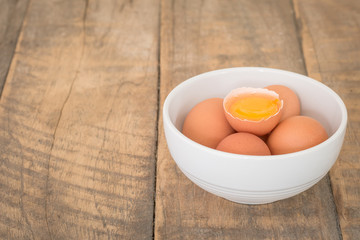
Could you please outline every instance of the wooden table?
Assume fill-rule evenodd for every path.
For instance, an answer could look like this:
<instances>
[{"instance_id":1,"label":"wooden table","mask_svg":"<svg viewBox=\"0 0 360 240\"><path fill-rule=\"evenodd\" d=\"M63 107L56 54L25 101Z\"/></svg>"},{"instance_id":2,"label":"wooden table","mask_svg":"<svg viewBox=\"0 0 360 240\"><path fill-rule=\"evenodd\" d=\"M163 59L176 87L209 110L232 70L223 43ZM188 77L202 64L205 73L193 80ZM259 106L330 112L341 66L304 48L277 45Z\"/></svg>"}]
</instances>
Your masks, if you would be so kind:
<instances>
[{"instance_id":1,"label":"wooden table","mask_svg":"<svg viewBox=\"0 0 360 240\"><path fill-rule=\"evenodd\" d=\"M163 0L0 0L0 85L2 90L0 104L0 239L335 239L360 239L360 2L356 0L175 0L171 1ZM243 66L257 66L277 68L304 74L319 80L333 89L341 96L348 108L349 119L346 139L338 160L326 177L309 190L289 199L270 204L252 206L233 203L203 191L187 179L176 166L168 151L162 125L162 105L166 96L175 86L194 75L216 69Z\"/></svg>"}]
</instances>

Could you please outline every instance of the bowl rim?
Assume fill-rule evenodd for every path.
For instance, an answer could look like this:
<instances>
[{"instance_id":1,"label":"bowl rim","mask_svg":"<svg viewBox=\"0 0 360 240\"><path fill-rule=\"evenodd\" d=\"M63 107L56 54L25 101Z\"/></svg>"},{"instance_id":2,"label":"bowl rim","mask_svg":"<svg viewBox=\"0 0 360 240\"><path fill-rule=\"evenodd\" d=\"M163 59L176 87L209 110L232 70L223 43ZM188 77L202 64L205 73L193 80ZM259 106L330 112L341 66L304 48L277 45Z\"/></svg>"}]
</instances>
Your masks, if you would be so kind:
<instances>
[{"instance_id":1,"label":"bowl rim","mask_svg":"<svg viewBox=\"0 0 360 240\"><path fill-rule=\"evenodd\" d=\"M260 161L267 160L265 161L286 159L290 157L307 154L309 154L335 141L346 129L348 118L346 106L344 102L336 92L321 82L302 74L280 69L261 67L233 67L231 68L227 68L210 71L199 74L189 78L179 84L170 91L165 100L163 106L163 121L169 128L173 132L184 141L189 144L195 146L201 150L209 153L214 154L222 159L234 158L247 159L254 161ZM224 74L230 72L244 72L246 71L273 72L303 78L304 81L307 81L317 85L322 88L326 89L335 99L340 107L342 118L339 126L333 134L325 141L317 145L307 149L291 153L275 155L263 156L248 155L231 153L221 151L207 147L192 140L183 135L181 131L177 129L170 119L169 110L169 106L171 102L176 96L179 91L196 81L199 81L203 78L212 75Z\"/></svg>"}]
</instances>

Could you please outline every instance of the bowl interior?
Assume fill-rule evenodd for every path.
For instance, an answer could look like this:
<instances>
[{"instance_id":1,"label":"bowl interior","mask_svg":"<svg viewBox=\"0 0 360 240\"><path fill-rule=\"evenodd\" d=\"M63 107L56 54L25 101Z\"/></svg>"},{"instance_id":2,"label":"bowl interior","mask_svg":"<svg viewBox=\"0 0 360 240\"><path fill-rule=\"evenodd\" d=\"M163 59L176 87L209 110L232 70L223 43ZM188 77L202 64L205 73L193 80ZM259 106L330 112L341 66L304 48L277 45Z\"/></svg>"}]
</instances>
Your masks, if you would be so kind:
<instances>
[{"instance_id":1,"label":"bowl interior","mask_svg":"<svg viewBox=\"0 0 360 240\"><path fill-rule=\"evenodd\" d=\"M199 75L188 80L179 85L169 94L166 106L170 120L179 131L181 131L183 123L187 114L197 103L208 98L217 97L224 98L231 90L241 87L264 87L270 85L279 84L284 85L292 89L299 97L301 104L301 114L312 117L321 122L330 136L335 133L346 116L346 111L343 102L334 91L317 81L302 75L290 72L280 70L263 68L230 68L206 73Z\"/></svg>"}]
</instances>

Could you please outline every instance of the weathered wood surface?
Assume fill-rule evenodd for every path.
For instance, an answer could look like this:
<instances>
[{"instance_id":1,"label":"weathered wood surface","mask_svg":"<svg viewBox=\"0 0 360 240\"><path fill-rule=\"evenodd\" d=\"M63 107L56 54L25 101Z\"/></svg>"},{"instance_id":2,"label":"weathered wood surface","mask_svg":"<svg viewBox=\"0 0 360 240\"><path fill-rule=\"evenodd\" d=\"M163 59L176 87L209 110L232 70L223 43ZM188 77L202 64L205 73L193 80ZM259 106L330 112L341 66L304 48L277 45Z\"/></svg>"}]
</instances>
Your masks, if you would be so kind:
<instances>
[{"instance_id":1,"label":"weathered wood surface","mask_svg":"<svg viewBox=\"0 0 360 240\"><path fill-rule=\"evenodd\" d=\"M0 102L0 210L0 239L151 239L153 229L154 182L157 117L157 107L159 7L159 1L59 1L37 0L30 3Z\"/></svg>"},{"instance_id":2,"label":"weathered wood surface","mask_svg":"<svg viewBox=\"0 0 360 240\"><path fill-rule=\"evenodd\" d=\"M211 1L193 0L118 0L49 1L45 0L20 1L0 0L0 85L5 81L0 101L0 239L297 239L357 239L360 234L360 129L360 27L360 3L356 0L302 0L256 1L244 0ZM161 107L167 94L177 85L191 76L210 70L239 66L258 66L278 68L306 74L330 86L345 100L349 113L349 123L343 150L336 164L325 178L312 188L298 196L271 204L254 206L236 204L207 193L190 182L176 166L168 151L162 128Z\"/></svg>"},{"instance_id":3,"label":"weathered wood surface","mask_svg":"<svg viewBox=\"0 0 360 240\"><path fill-rule=\"evenodd\" d=\"M340 156L334 167L330 170L330 177L339 219L343 239L360 239L360 233L360 125L360 2L352 0L339 1L333 0L327 0L313 1L309 0L301 1L297 0L295 3L296 14L301 26L300 33L303 39L303 45L305 60L308 70L309 76L319 79L337 92L342 98L347 106L349 118L347 132L344 145Z\"/></svg>"}]
</instances>

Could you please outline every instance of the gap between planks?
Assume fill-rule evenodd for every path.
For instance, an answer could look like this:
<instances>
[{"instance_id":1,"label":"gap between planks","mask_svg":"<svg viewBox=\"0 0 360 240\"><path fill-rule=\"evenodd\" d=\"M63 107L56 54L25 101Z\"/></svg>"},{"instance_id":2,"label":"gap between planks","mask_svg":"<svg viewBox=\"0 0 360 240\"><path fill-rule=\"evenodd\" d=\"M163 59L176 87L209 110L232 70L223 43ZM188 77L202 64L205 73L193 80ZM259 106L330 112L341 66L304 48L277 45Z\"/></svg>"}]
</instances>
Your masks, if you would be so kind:
<instances>
[{"instance_id":1,"label":"gap between planks","mask_svg":"<svg viewBox=\"0 0 360 240\"><path fill-rule=\"evenodd\" d=\"M161 15L162 11L162 0L160 0L158 5L159 9L158 18L158 30L157 59L157 75L158 73L157 80L157 101L156 99L157 105L157 109L155 129L156 137L155 135L154 148L154 177L153 182L154 180L153 189L153 214L152 239L155 239L155 234L156 212L156 200L157 178L157 163L158 159L159 141L160 117L161 113L161 99L160 95L161 79L161 29L162 19Z\"/></svg>"}]
</instances>

